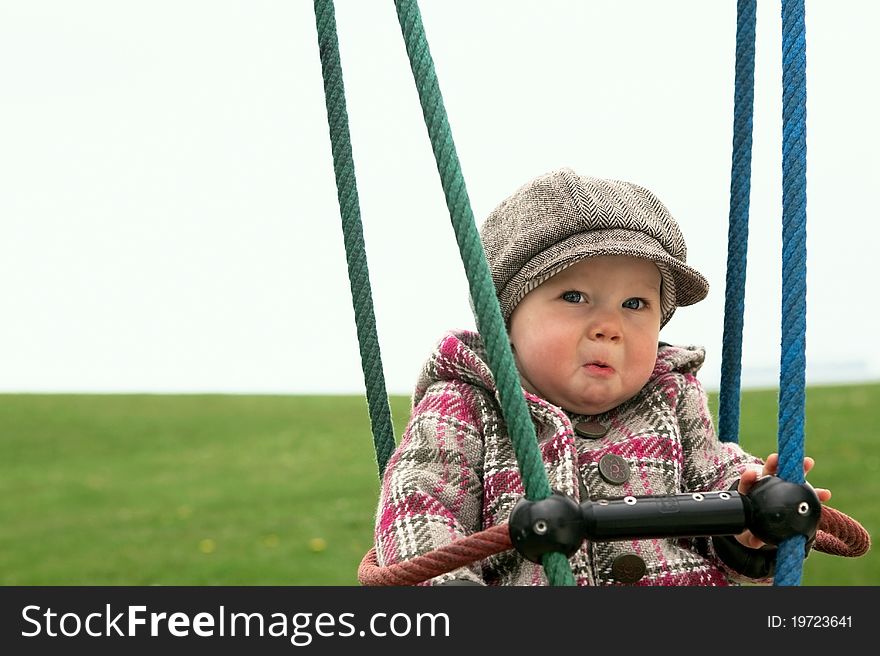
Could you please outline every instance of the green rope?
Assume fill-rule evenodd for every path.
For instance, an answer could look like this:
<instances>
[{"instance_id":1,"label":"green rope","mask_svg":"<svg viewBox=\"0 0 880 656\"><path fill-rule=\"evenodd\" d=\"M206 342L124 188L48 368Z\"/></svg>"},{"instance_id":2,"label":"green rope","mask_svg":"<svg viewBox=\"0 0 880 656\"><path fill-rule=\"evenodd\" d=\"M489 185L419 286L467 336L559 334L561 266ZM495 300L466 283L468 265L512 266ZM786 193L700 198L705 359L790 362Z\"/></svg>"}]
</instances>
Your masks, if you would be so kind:
<instances>
[{"instance_id":1,"label":"green rope","mask_svg":"<svg viewBox=\"0 0 880 656\"><path fill-rule=\"evenodd\" d=\"M380 479L395 447L395 441L378 340L362 226L337 36L334 6L332 0L315 0L314 5L332 151L352 299L372 430Z\"/></svg>"},{"instance_id":2,"label":"green rope","mask_svg":"<svg viewBox=\"0 0 880 656\"><path fill-rule=\"evenodd\" d=\"M488 363L495 377L503 416L508 425L527 498L538 501L551 495L551 491L538 446L534 427L523 393L494 287L474 219L418 6L416 0L395 0L399 20L448 208L468 280L475 311L477 326L485 344ZM568 562L563 553L546 554L543 563L549 582L554 585L574 585L574 579Z\"/></svg>"}]
</instances>

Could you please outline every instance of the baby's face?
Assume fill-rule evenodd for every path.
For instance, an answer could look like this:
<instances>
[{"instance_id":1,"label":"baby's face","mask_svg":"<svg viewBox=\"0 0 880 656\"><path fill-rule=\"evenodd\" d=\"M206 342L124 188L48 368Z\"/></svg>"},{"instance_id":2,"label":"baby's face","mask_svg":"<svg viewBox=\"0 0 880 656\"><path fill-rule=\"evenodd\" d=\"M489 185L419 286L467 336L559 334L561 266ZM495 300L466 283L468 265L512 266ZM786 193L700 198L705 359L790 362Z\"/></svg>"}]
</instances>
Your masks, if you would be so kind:
<instances>
[{"instance_id":1,"label":"baby's face","mask_svg":"<svg viewBox=\"0 0 880 656\"><path fill-rule=\"evenodd\" d=\"M604 412L635 396L648 380L655 366L660 326L660 272L654 263L643 259L619 256L605 256L585 259L563 270L527 294L514 310L510 319L509 336L523 384L526 389L571 412L590 415Z\"/></svg>"}]
</instances>

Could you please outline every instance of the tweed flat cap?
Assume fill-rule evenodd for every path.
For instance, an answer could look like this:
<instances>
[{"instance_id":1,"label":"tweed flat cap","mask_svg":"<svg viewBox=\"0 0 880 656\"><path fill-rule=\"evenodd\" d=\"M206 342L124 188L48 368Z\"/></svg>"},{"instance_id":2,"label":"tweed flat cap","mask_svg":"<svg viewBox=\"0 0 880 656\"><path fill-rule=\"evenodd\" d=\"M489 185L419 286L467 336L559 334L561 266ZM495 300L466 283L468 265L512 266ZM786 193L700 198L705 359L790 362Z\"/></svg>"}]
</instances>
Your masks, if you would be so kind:
<instances>
[{"instance_id":1,"label":"tweed flat cap","mask_svg":"<svg viewBox=\"0 0 880 656\"><path fill-rule=\"evenodd\" d=\"M706 297L709 284L700 273L686 264L686 245L678 225L665 207L653 193L642 187L629 182L579 176L569 168L562 168L535 178L521 187L492 211L480 228L482 242L505 321L527 293L558 272L585 258L606 255L632 256L650 260L657 264L662 276L661 295L661 326L667 323L678 306L692 305Z\"/></svg>"}]
</instances>

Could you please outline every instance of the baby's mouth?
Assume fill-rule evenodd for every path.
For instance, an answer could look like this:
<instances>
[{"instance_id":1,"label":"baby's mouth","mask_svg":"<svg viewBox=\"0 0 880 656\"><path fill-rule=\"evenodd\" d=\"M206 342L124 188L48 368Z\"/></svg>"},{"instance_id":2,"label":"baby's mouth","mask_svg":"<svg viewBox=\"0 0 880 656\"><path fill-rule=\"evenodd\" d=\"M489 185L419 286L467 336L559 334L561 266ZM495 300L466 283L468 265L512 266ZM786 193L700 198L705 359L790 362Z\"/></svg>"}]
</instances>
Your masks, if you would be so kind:
<instances>
[{"instance_id":1,"label":"baby's mouth","mask_svg":"<svg viewBox=\"0 0 880 656\"><path fill-rule=\"evenodd\" d=\"M597 360L595 361L587 362L584 366L587 370L592 372L609 373L613 371L613 367L602 361Z\"/></svg>"}]
</instances>

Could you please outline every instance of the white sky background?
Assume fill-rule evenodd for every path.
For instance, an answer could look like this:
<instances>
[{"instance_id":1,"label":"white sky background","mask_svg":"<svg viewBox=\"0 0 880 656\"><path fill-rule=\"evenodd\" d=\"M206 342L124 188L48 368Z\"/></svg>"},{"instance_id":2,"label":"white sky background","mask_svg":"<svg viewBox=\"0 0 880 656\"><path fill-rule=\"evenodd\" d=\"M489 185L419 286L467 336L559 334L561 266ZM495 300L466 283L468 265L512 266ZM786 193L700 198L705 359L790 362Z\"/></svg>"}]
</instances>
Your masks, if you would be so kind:
<instances>
[{"instance_id":1,"label":"white sky background","mask_svg":"<svg viewBox=\"0 0 880 656\"><path fill-rule=\"evenodd\" d=\"M34 1L3 0L0 4L0 391L363 393L363 385L334 184L312 1ZM585 175L633 180L653 190L677 217L689 244L689 260L713 285L707 301L679 311L660 335L665 341L706 345L705 385L717 388L720 367L733 101L735 1L421 1L421 11L477 221L527 179L563 165ZM392 1L339 0L336 9L362 213L388 392L408 394L423 360L445 329L474 326L465 281ZM876 259L880 242L878 96L880 2L807 2L808 114L808 381L880 379ZM781 178L781 71L779 2L759 1L751 224L744 346L744 385L772 385L778 378L779 349Z\"/></svg>"}]
</instances>

